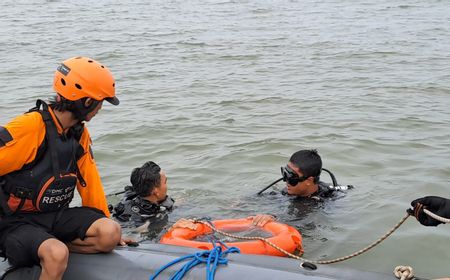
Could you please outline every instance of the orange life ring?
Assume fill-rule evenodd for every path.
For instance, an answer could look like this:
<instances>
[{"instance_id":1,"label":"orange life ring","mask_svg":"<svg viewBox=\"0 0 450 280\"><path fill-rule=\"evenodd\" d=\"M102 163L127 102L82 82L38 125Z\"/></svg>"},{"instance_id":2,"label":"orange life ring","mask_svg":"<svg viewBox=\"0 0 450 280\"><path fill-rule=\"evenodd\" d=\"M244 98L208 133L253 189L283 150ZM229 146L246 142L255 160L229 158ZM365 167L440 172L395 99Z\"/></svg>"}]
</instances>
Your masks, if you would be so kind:
<instances>
[{"instance_id":1,"label":"orange life ring","mask_svg":"<svg viewBox=\"0 0 450 280\"><path fill-rule=\"evenodd\" d=\"M201 235L211 234L212 230L206 225L198 222L196 230L185 228L177 228L169 230L161 239L159 243L166 244L175 245L188 247L192 247L204 250L211 250L214 245L210 242L204 242L192 240ZM275 222L268 222L261 228L273 235L266 239L281 248L291 253L296 251L300 254L303 254L302 238L299 232L294 228L288 225ZM225 244L230 247L236 247L240 249L241 253L246 254L257 254L279 256L285 256L285 254L274 248L262 240L250 240L241 242L230 242ZM216 220L211 223L219 230L231 233L245 230L252 226L252 220L248 219L236 219L232 220Z\"/></svg>"}]
</instances>

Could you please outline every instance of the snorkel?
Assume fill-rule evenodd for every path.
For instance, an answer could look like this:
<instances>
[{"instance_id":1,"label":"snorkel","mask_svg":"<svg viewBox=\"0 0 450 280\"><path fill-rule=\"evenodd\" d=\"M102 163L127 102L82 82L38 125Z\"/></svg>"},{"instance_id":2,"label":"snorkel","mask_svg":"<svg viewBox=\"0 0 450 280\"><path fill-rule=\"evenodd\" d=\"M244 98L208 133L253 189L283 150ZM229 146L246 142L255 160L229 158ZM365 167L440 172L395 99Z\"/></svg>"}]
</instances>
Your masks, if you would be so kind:
<instances>
[{"instance_id":1,"label":"snorkel","mask_svg":"<svg viewBox=\"0 0 450 280\"><path fill-rule=\"evenodd\" d=\"M283 176L282 178L278 179L269 185L258 192L257 195L261 195L264 191L271 187L280 181L283 180Z\"/></svg>"}]
</instances>

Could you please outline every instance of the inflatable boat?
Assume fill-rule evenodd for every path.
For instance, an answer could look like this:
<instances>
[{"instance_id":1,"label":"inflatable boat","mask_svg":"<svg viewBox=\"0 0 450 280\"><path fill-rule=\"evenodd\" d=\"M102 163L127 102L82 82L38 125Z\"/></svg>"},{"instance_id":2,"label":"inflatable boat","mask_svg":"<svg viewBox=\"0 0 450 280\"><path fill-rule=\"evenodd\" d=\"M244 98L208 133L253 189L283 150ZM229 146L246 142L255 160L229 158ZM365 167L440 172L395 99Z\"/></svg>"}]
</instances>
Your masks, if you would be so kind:
<instances>
[{"instance_id":1,"label":"inflatable boat","mask_svg":"<svg viewBox=\"0 0 450 280\"><path fill-rule=\"evenodd\" d=\"M198 251L198 249L185 247L161 244L141 244L137 247L119 247L109 254L81 254L71 253L68 266L63 278L65 280L128 280L149 279L160 268L176 259ZM301 268L297 260L283 257L260 255L249 255L232 253L227 256L228 264L218 266L215 275L215 279L247 279L270 280L274 279L295 280L328 280L332 279L353 280L394 280L398 279L392 274L361 271L349 269L341 265L318 265L316 270ZM4 261L0 263L0 270L5 280L34 280L39 278L40 268L36 266L29 268L20 268L4 274L8 268L8 262ZM205 264L200 264L189 271L183 279L190 280L206 279ZM179 263L164 270L156 279L166 280L182 267L184 263Z\"/></svg>"}]
</instances>

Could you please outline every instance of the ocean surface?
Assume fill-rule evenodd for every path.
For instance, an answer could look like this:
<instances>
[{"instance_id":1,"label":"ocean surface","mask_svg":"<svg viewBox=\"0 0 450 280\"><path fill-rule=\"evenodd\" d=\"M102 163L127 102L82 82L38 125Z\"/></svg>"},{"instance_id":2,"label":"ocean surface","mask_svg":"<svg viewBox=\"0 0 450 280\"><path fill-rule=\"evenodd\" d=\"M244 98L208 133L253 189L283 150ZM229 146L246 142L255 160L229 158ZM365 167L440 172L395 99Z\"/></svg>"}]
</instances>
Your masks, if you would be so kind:
<instances>
[{"instance_id":1,"label":"ocean surface","mask_svg":"<svg viewBox=\"0 0 450 280\"><path fill-rule=\"evenodd\" d=\"M354 1L321 0L261 1L193 0L71 1L5 0L0 5L0 125L31 108L37 98L49 99L53 95L52 76L59 62L72 56L89 56L107 65L115 75L120 106L103 105L103 110L88 124L94 143L94 153L109 200L118 201L114 194L128 184L131 170L149 160L157 162L168 173L169 192L176 200L177 209L170 215L171 223L182 217L240 218L259 213L273 213L283 221L295 226L302 232L306 258L314 260L335 258L353 253L379 238L404 216L411 200L426 195L450 196L450 6L448 0ZM427 229L411 218L389 238L368 252L336 266L389 273L398 265L411 265L418 276L431 278L450 276L450 224ZM307 148L318 149L325 166L335 174L340 184L351 184L356 187L338 199L326 202L318 207L306 208L287 197L269 191L262 196L255 196L258 191L280 177L279 171L293 152ZM325 173L321 179L330 181Z\"/></svg>"}]
</instances>

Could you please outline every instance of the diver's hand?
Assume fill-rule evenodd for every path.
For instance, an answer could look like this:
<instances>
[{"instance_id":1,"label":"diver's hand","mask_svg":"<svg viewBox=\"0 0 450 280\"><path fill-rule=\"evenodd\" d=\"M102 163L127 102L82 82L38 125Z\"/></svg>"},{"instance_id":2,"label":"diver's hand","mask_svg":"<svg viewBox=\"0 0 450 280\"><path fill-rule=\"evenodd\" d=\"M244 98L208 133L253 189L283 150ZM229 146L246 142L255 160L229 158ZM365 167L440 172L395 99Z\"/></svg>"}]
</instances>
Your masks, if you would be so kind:
<instances>
[{"instance_id":1,"label":"diver's hand","mask_svg":"<svg viewBox=\"0 0 450 280\"><path fill-rule=\"evenodd\" d=\"M274 216L265 214L259 214L257 215L248 217L247 219L251 219L253 224L253 225L262 227L269 222L277 220L276 219Z\"/></svg>"},{"instance_id":2,"label":"diver's hand","mask_svg":"<svg viewBox=\"0 0 450 280\"><path fill-rule=\"evenodd\" d=\"M190 220L183 218L181 218L181 219L174 223L170 229L168 230L171 230L177 228L187 228L192 230L196 230L198 226L197 224Z\"/></svg>"},{"instance_id":3,"label":"diver's hand","mask_svg":"<svg viewBox=\"0 0 450 280\"><path fill-rule=\"evenodd\" d=\"M137 242L134 239L126 237L121 237L121 238L118 245L123 246L125 246L129 244L133 244Z\"/></svg>"},{"instance_id":4,"label":"diver's hand","mask_svg":"<svg viewBox=\"0 0 450 280\"><path fill-rule=\"evenodd\" d=\"M421 224L427 226L436 226L443 223L429 216L423 212L423 209L427 209L433 213L444 218L450 218L450 200L441 197L433 196L427 196L422 198L417 199L411 202L411 205L414 209L412 213Z\"/></svg>"}]
</instances>

